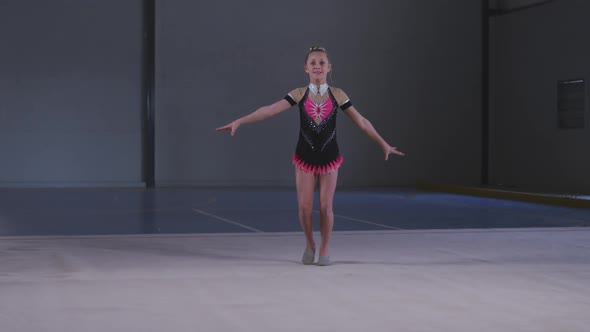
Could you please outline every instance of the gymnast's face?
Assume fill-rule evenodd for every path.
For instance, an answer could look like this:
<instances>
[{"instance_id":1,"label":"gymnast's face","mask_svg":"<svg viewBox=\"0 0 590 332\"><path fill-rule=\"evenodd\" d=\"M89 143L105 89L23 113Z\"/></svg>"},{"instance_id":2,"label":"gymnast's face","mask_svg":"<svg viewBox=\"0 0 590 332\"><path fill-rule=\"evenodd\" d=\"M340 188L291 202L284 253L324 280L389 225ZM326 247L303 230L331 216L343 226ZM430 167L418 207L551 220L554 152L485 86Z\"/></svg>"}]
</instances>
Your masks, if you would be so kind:
<instances>
[{"instance_id":1,"label":"gymnast's face","mask_svg":"<svg viewBox=\"0 0 590 332\"><path fill-rule=\"evenodd\" d=\"M319 52L312 52L308 55L305 67L305 71L309 76L310 82L316 84L322 84L326 83L327 74L330 72L331 68L331 64L330 64L326 53L318 51Z\"/></svg>"}]
</instances>

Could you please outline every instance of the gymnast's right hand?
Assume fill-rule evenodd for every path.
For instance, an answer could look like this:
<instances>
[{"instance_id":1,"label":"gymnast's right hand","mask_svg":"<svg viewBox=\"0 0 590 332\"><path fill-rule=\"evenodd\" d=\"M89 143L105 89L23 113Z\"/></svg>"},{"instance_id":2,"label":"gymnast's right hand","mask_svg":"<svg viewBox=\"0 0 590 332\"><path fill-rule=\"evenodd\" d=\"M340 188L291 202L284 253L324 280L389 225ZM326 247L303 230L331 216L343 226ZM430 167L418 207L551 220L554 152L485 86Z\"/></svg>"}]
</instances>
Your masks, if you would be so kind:
<instances>
[{"instance_id":1,"label":"gymnast's right hand","mask_svg":"<svg viewBox=\"0 0 590 332\"><path fill-rule=\"evenodd\" d=\"M236 132L240 125L238 121L234 121L224 126L217 128L216 127L216 131L231 131L231 136L234 136Z\"/></svg>"}]
</instances>

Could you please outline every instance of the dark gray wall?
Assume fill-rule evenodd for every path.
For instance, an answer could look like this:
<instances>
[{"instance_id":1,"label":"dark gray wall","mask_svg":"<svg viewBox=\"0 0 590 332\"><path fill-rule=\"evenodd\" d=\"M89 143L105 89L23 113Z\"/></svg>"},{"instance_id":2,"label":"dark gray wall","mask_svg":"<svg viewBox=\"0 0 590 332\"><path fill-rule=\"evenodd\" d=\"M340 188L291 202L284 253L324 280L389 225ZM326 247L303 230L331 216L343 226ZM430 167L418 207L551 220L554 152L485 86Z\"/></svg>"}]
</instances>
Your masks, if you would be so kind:
<instances>
[{"instance_id":1,"label":"dark gray wall","mask_svg":"<svg viewBox=\"0 0 590 332\"><path fill-rule=\"evenodd\" d=\"M0 186L22 186L131 185L141 183L141 59L142 9L140 0L126 1L61 0L43 1L19 1L3 1L0 5L0 38L2 45L0 56Z\"/></svg>"},{"instance_id":2,"label":"dark gray wall","mask_svg":"<svg viewBox=\"0 0 590 332\"><path fill-rule=\"evenodd\" d=\"M517 8L521 8L525 6L529 6L538 4L548 1L546 0L489 0L490 8L496 9L509 10Z\"/></svg>"},{"instance_id":3,"label":"dark gray wall","mask_svg":"<svg viewBox=\"0 0 590 332\"><path fill-rule=\"evenodd\" d=\"M587 108L585 114L585 129L559 130L557 119L557 80L576 78L585 78L587 87L590 76L590 48L588 41L590 2L582 0L565 0L492 19L491 70L492 129L491 170L493 183L539 190L575 191L590 191L590 177L588 173L590 166L590 124Z\"/></svg>"},{"instance_id":4,"label":"dark gray wall","mask_svg":"<svg viewBox=\"0 0 590 332\"><path fill-rule=\"evenodd\" d=\"M331 52L334 86L342 88L357 107L389 142L407 153L407 157L384 162L380 149L358 130L344 114L339 115L339 141L345 161L340 171L340 184L346 186L383 185L412 185L418 180L472 184L479 184L481 143L481 2L469 0L451 1L429 0L303 1L289 2L267 1L207 1L170 0L157 2L157 94L156 179L160 185L208 184L213 185L293 185L294 171L290 161L296 143L299 121L295 108L265 122L242 127L236 137L215 133L214 128L280 99L291 89L308 84L303 68L304 56L310 45L323 45Z\"/></svg>"}]
</instances>

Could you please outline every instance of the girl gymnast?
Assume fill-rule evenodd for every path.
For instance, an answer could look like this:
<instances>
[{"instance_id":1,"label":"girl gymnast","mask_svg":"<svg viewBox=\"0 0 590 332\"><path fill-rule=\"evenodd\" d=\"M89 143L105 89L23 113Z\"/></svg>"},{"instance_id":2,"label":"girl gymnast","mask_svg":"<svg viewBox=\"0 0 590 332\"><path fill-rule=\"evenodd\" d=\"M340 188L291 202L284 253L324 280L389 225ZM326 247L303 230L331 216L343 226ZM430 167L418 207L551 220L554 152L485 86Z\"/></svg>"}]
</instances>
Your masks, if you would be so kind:
<instances>
[{"instance_id":1,"label":"girl gymnast","mask_svg":"<svg viewBox=\"0 0 590 332\"><path fill-rule=\"evenodd\" d=\"M380 146L387 161L390 154L404 156L404 154L388 144L378 133L370 122L357 111L345 93L341 89L327 85L327 75L332 69L326 49L322 47L311 47L307 53L304 68L309 77L310 85L292 90L282 99L270 105L261 107L253 112L215 130L220 131L230 131L231 136L234 136L238 128L243 125L261 121L278 114L298 104L300 119L300 128L299 137L292 160L295 167L295 174L300 223L305 235L306 245L301 262L306 265L314 264L316 245L314 240L312 219L314 192L316 180L318 184L320 207L320 225L321 241L317 265L326 266L331 264L329 243L334 222L333 207L333 199L337 181L338 168L343 162L336 139L336 117L338 109L342 110L359 128Z\"/></svg>"}]
</instances>

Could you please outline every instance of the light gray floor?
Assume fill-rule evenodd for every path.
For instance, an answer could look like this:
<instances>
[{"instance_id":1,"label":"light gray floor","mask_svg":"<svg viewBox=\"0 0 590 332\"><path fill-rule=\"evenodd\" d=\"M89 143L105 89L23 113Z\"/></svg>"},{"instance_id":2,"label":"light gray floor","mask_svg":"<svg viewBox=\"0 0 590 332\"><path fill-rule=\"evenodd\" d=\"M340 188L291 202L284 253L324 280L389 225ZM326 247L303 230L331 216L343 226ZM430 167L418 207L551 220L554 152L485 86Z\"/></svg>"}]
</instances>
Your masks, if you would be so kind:
<instances>
[{"instance_id":1,"label":"light gray floor","mask_svg":"<svg viewBox=\"0 0 590 332\"><path fill-rule=\"evenodd\" d=\"M477 331L586 332L590 325L590 228L513 228L509 229L462 230L366 231L335 232L333 239L333 267L303 266L299 262L303 245L302 233L236 233L220 234L0 237L0 329L7 332L132 331L356 331Z\"/></svg>"}]
</instances>

